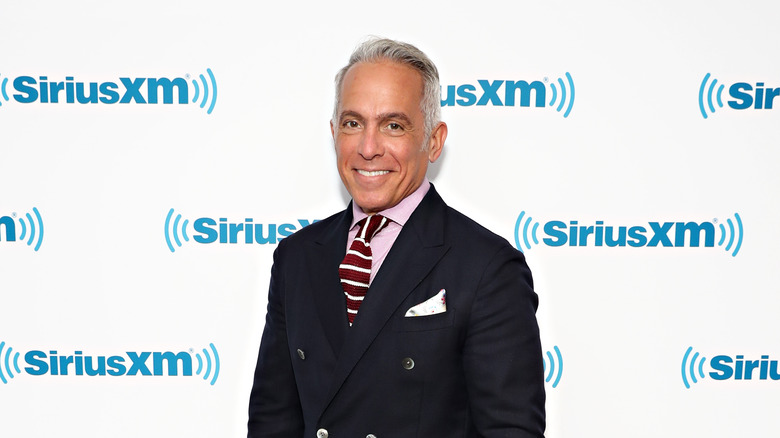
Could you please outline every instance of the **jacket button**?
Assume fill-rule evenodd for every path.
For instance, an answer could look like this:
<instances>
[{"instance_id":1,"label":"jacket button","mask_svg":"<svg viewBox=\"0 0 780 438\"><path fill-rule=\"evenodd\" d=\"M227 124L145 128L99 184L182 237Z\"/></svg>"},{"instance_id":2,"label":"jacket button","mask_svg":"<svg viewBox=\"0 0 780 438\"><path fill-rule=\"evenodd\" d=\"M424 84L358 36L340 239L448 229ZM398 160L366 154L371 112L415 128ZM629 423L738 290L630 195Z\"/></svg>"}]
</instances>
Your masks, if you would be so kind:
<instances>
[{"instance_id":1,"label":"jacket button","mask_svg":"<svg viewBox=\"0 0 780 438\"><path fill-rule=\"evenodd\" d=\"M297 349L297 353L300 359L303 360L305 359L305 354L303 350L299 349ZM325 437L327 437L327 431L324 433L326 433ZM323 429L322 429L320 430L325 430Z\"/></svg>"},{"instance_id":2,"label":"jacket button","mask_svg":"<svg viewBox=\"0 0 780 438\"><path fill-rule=\"evenodd\" d=\"M373 434L369 434L365 437L368 438L378 438Z\"/></svg>"},{"instance_id":3,"label":"jacket button","mask_svg":"<svg viewBox=\"0 0 780 438\"><path fill-rule=\"evenodd\" d=\"M326 429L322 428L317 431L317 438L328 438L328 432Z\"/></svg>"},{"instance_id":4,"label":"jacket button","mask_svg":"<svg viewBox=\"0 0 780 438\"><path fill-rule=\"evenodd\" d=\"M407 357L402 360L402 364L403 368L407 370L411 370L414 366L415 364L412 358Z\"/></svg>"}]
</instances>

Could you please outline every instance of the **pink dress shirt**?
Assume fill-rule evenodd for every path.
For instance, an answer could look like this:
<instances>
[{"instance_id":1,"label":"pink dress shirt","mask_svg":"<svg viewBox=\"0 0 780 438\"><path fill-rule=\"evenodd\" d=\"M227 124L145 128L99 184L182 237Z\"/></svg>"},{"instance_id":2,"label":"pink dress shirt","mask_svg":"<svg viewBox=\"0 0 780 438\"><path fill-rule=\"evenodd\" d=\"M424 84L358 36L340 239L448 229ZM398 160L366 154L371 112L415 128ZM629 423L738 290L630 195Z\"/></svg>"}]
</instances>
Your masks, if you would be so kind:
<instances>
[{"instance_id":1,"label":"pink dress shirt","mask_svg":"<svg viewBox=\"0 0 780 438\"><path fill-rule=\"evenodd\" d=\"M371 239L372 263L372 267L369 284L370 285L402 228L427 193L430 187L430 183L426 177L419 187L411 194L396 205L378 213L393 221ZM368 215L362 211L363 210L352 201L353 218L345 248L345 255L360 228L356 224Z\"/></svg>"}]
</instances>

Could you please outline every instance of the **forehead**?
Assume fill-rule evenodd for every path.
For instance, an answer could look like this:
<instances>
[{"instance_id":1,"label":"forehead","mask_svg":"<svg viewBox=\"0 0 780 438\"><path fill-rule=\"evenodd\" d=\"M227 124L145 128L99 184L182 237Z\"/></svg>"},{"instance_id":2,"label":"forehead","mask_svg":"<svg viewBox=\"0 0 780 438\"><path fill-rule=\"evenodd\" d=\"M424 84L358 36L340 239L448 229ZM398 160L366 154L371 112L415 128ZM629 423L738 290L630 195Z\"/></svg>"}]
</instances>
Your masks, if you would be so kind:
<instances>
[{"instance_id":1,"label":"forehead","mask_svg":"<svg viewBox=\"0 0 780 438\"><path fill-rule=\"evenodd\" d=\"M421 73L409 66L397 62L382 60L374 62L360 62L351 67L346 73L342 82L340 106L344 109L354 109L346 107L356 105L414 105L418 106L423 96L423 79Z\"/></svg>"}]
</instances>

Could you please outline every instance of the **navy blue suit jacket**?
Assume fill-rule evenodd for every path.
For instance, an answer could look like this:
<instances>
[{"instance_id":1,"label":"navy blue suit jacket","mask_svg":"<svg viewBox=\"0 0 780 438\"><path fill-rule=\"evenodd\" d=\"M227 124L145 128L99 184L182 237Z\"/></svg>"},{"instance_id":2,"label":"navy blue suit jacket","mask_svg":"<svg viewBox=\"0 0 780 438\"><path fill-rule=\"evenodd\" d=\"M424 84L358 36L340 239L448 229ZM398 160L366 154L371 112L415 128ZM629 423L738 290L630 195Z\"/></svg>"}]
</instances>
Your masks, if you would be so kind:
<instances>
[{"instance_id":1,"label":"navy blue suit jacket","mask_svg":"<svg viewBox=\"0 0 780 438\"><path fill-rule=\"evenodd\" d=\"M536 318L537 296L533 291L531 274L522 254L501 238L446 205L432 186L400 233L370 287L352 327L348 327L345 299L337 271L345 253L352 208L306 227L281 241L274 254L266 320L249 405L249 438L316 438L318 430L327 430L329 438L361 438L373 433L377 438L543 437L545 422L542 355ZM406 310L436 295L442 289L446 289L446 312L429 316L405 317Z\"/></svg>"}]
</instances>

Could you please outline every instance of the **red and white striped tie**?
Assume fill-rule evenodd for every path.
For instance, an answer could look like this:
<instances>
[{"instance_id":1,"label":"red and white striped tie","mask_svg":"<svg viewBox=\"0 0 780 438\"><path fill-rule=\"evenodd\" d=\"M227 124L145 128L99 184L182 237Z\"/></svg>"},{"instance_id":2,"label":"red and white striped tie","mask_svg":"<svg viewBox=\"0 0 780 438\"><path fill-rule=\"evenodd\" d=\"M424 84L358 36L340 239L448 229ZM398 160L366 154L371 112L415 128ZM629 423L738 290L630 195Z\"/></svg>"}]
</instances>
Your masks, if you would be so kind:
<instances>
[{"instance_id":1,"label":"red and white striped tie","mask_svg":"<svg viewBox=\"0 0 780 438\"><path fill-rule=\"evenodd\" d=\"M363 219L359 222L360 228L339 268L339 275L346 298L348 319L351 326L368 289L372 264L372 252L370 246L370 240L390 222L387 218L377 214Z\"/></svg>"}]
</instances>

